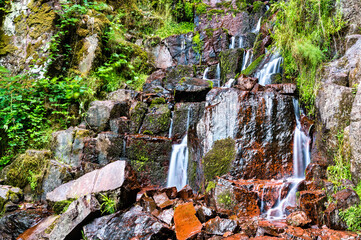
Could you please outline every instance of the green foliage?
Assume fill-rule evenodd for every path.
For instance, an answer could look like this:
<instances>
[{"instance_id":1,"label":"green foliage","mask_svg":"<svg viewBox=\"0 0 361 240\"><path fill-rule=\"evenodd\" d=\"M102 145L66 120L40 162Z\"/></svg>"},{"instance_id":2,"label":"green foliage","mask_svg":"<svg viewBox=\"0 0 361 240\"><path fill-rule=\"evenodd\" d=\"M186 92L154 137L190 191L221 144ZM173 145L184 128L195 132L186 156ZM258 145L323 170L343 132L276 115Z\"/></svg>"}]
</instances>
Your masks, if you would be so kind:
<instances>
[{"instance_id":1,"label":"green foliage","mask_svg":"<svg viewBox=\"0 0 361 240\"><path fill-rule=\"evenodd\" d=\"M253 11L256 12L260 10L261 8L262 6L263 8L264 4L262 1L255 1L253 4Z\"/></svg>"},{"instance_id":2,"label":"green foliage","mask_svg":"<svg viewBox=\"0 0 361 240\"><path fill-rule=\"evenodd\" d=\"M199 15L203 14L207 12L207 8L210 7L206 4L204 3L200 3L196 5L195 11L197 15Z\"/></svg>"},{"instance_id":3,"label":"green foliage","mask_svg":"<svg viewBox=\"0 0 361 240\"><path fill-rule=\"evenodd\" d=\"M70 104L79 104L81 97L88 94L86 86L82 84L82 79L78 77L74 78L59 79L55 78L51 79L46 78L34 80L24 75L18 75L14 76L4 68L0 67L0 126L3 133L0 137L2 144L0 148L0 166L7 164L15 154L23 151L29 147L34 148L42 148L47 145L50 139L50 132L47 130L54 126L66 127L70 120L77 116L72 116L68 111Z\"/></svg>"},{"instance_id":4,"label":"green foliage","mask_svg":"<svg viewBox=\"0 0 361 240\"><path fill-rule=\"evenodd\" d=\"M350 156L350 152L349 148L344 140L344 136L343 132L339 132L337 135L338 144L337 145L337 151L334 155L334 165L329 166L327 169L328 179L333 182L336 186L340 186L342 184L342 180L347 179L351 180L350 161L349 163Z\"/></svg>"},{"instance_id":5,"label":"green foliage","mask_svg":"<svg viewBox=\"0 0 361 240\"><path fill-rule=\"evenodd\" d=\"M193 45L192 47L195 52L196 52L199 57L200 64L201 64L202 58L202 52L204 43L198 31L193 37Z\"/></svg>"},{"instance_id":6,"label":"green foliage","mask_svg":"<svg viewBox=\"0 0 361 240\"><path fill-rule=\"evenodd\" d=\"M110 197L103 194L100 194L102 203L101 206L101 213L104 214L106 213L111 214L116 212L116 201Z\"/></svg>"},{"instance_id":7,"label":"green foliage","mask_svg":"<svg viewBox=\"0 0 361 240\"><path fill-rule=\"evenodd\" d=\"M340 214L341 218L345 221L348 227L348 230L355 231L360 231L361 229L361 205L359 204L360 205L352 206L345 210L340 212Z\"/></svg>"},{"instance_id":8,"label":"green foliage","mask_svg":"<svg viewBox=\"0 0 361 240\"><path fill-rule=\"evenodd\" d=\"M218 203L222 208L232 210L235 205L235 203L232 198L233 194L228 190L227 190L223 192L219 194L218 193L217 200Z\"/></svg>"},{"instance_id":9,"label":"green foliage","mask_svg":"<svg viewBox=\"0 0 361 240\"><path fill-rule=\"evenodd\" d=\"M162 39L173 35L179 34L183 34L191 32L193 32L194 26L195 25L191 22L182 22L178 23L173 21L166 21L163 27L160 28L155 31L154 35L161 37Z\"/></svg>"},{"instance_id":10,"label":"green foliage","mask_svg":"<svg viewBox=\"0 0 361 240\"><path fill-rule=\"evenodd\" d=\"M232 161L234 158L236 153L235 146L235 141L230 138L219 140L214 143L213 148L204 156L203 160L204 170L204 174L206 181L210 181L216 177L216 176L220 176L228 172Z\"/></svg>"},{"instance_id":11,"label":"green foliage","mask_svg":"<svg viewBox=\"0 0 361 240\"><path fill-rule=\"evenodd\" d=\"M207 187L205 191L207 194L209 192L216 187L216 182L210 181L209 180Z\"/></svg>"},{"instance_id":12,"label":"green foliage","mask_svg":"<svg viewBox=\"0 0 361 240\"><path fill-rule=\"evenodd\" d=\"M333 58L335 49L332 49L332 43L336 35L343 28L345 24L342 20L341 12L336 1L324 0L312 0L308 1L290 0L288 1L280 1L273 4L273 10L278 11L275 30L273 37L276 43L277 48L281 50L281 53L284 58L284 65L285 79L293 81L296 80L299 88L301 101L305 104L310 115L314 114L314 101L318 86L316 79L316 71L324 61L328 60Z\"/></svg>"}]
</instances>

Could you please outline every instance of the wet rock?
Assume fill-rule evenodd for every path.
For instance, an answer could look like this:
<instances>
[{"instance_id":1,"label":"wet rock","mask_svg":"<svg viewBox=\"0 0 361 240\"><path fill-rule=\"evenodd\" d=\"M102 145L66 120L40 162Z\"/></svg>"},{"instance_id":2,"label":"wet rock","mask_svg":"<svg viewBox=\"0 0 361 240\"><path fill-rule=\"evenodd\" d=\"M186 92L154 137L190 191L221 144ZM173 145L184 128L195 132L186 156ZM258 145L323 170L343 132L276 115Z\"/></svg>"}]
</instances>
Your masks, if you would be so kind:
<instances>
[{"instance_id":1,"label":"wet rock","mask_svg":"<svg viewBox=\"0 0 361 240\"><path fill-rule=\"evenodd\" d=\"M175 65L191 65L196 64L200 61L196 59L196 52L195 54L193 47L192 49L193 43L193 38L194 34L195 33L191 32L186 34L174 35L169 37L163 40L164 45L167 47Z\"/></svg>"},{"instance_id":2,"label":"wet rock","mask_svg":"<svg viewBox=\"0 0 361 240\"><path fill-rule=\"evenodd\" d=\"M49 228L49 227L60 217L56 215L52 215L48 217L47 217L38 224L26 230L26 231L19 235L18 240L36 240L43 239L47 235L45 232L45 230Z\"/></svg>"},{"instance_id":3,"label":"wet rock","mask_svg":"<svg viewBox=\"0 0 361 240\"><path fill-rule=\"evenodd\" d=\"M228 39L228 35L224 29L222 28L214 28L211 32L203 31L201 32L200 37L204 43L202 51L201 61L206 64L209 65L213 65L218 63L218 57L222 51L228 49L229 44Z\"/></svg>"},{"instance_id":4,"label":"wet rock","mask_svg":"<svg viewBox=\"0 0 361 240\"><path fill-rule=\"evenodd\" d=\"M288 83L284 83L282 84L268 84L265 86L264 87L264 91L268 91L270 90L275 91L281 94L290 95L295 95L297 90L297 88L296 84Z\"/></svg>"},{"instance_id":5,"label":"wet rock","mask_svg":"<svg viewBox=\"0 0 361 240\"><path fill-rule=\"evenodd\" d=\"M178 102L184 101L189 102L200 102L204 101L208 92L212 89L213 83L208 80L199 79L195 78L185 78L175 86L175 101Z\"/></svg>"},{"instance_id":6,"label":"wet rock","mask_svg":"<svg viewBox=\"0 0 361 240\"><path fill-rule=\"evenodd\" d=\"M178 205L175 210L174 217L175 228L176 234L178 240L185 240L201 232L202 226L202 225L195 215L196 211L194 208L193 203L189 202L181 205Z\"/></svg>"},{"instance_id":7,"label":"wet rock","mask_svg":"<svg viewBox=\"0 0 361 240\"><path fill-rule=\"evenodd\" d=\"M322 217L319 213L324 211L325 210L325 206L324 205L327 200L327 198L325 192L326 191L322 191L318 190L320 191L300 191L300 196L298 200L298 204L301 211L305 212L309 218L312 222L312 224L321 225L322 225L323 221Z\"/></svg>"},{"instance_id":8,"label":"wet rock","mask_svg":"<svg viewBox=\"0 0 361 240\"><path fill-rule=\"evenodd\" d=\"M317 179L326 179L327 164L310 163L306 168L306 172L305 170L306 175L306 179L307 181L311 181Z\"/></svg>"},{"instance_id":9,"label":"wet rock","mask_svg":"<svg viewBox=\"0 0 361 240\"><path fill-rule=\"evenodd\" d=\"M95 217L99 215L100 205L98 201L97 201L95 197L89 194L85 196L81 197L77 200L73 201L65 212L51 225L55 226L49 232L49 239L59 240L64 239L76 239L81 238L81 228L86 222Z\"/></svg>"},{"instance_id":10,"label":"wet rock","mask_svg":"<svg viewBox=\"0 0 361 240\"><path fill-rule=\"evenodd\" d=\"M119 102L108 100L106 101L95 101L91 103L86 116L86 121L90 128L99 131L103 131L109 129L109 120L111 119L118 118L122 116L129 116L129 104L126 102Z\"/></svg>"},{"instance_id":11,"label":"wet rock","mask_svg":"<svg viewBox=\"0 0 361 240\"><path fill-rule=\"evenodd\" d=\"M305 212L301 211L296 211L298 212L294 212L289 215L286 220L287 224L288 224L295 227L301 227L305 226L310 223L311 223L311 221L307 216Z\"/></svg>"},{"instance_id":12,"label":"wet rock","mask_svg":"<svg viewBox=\"0 0 361 240\"><path fill-rule=\"evenodd\" d=\"M127 163L126 161L116 161L98 170L96 170L86 174L79 178L59 186L51 192L47 193L46 198L48 201L55 202L82 197L91 193L97 193L109 191L119 191L119 196L124 196L128 194L127 198L120 199L121 205L126 206L134 202L136 197L136 192L138 187L138 183L134 172Z\"/></svg>"},{"instance_id":13,"label":"wet rock","mask_svg":"<svg viewBox=\"0 0 361 240\"><path fill-rule=\"evenodd\" d=\"M251 78L246 76L242 74L241 76L237 78L237 85L235 87L243 91L251 91L258 82L258 79L256 78Z\"/></svg>"},{"instance_id":14,"label":"wet rock","mask_svg":"<svg viewBox=\"0 0 361 240\"><path fill-rule=\"evenodd\" d=\"M140 133L147 135L164 136L168 136L170 124L170 120L171 115L170 110L166 104L157 104L155 105L151 105L148 112L145 116L142 126L141 125Z\"/></svg>"},{"instance_id":15,"label":"wet rock","mask_svg":"<svg viewBox=\"0 0 361 240\"><path fill-rule=\"evenodd\" d=\"M180 139L186 134L187 130L187 123L189 123L189 126L193 126L197 124L199 120L202 116L204 111L205 105L204 101L200 103L177 103L174 108L173 117L173 127L171 137L173 138Z\"/></svg>"},{"instance_id":16,"label":"wet rock","mask_svg":"<svg viewBox=\"0 0 361 240\"><path fill-rule=\"evenodd\" d=\"M128 211L124 213L119 212L96 219L90 223L84 226L83 231L86 238L90 240L101 239L107 239L111 240L122 239L136 239L138 238L150 240L151 239L174 239L174 232L169 229L167 225L161 222L155 217L148 213L144 212L140 206L135 206Z\"/></svg>"},{"instance_id":17,"label":"wet rock","mask_svg":"<svg viewBox=\"0 0 361 240\"><path fill-rule=\"evenodd\" d=\"M213 209L203 206L201 206L201 207L197 209L196 215L199 220L203 223L206 222L212 218L216 217L215 216L215 211Z\"/></svg>"},{"instance_id":18,"label":"wet rock","mask_svg":"<svg viewBox=\"0 0 361 240\"><path fill-rule=\"evenodd\" d=\"M145 196L146 195L143 195L140 200L140 203L142 207L144 210L145 211L151 213L157 208L157 204L155 202L153 198Z\"/></svg>"},{"instance_id":19,"label":"wet rock","mask_svg":"<svg viewBox=\"0 0 361 240\"><path fill-rule=\"evenodd\" d=\"M172 143L169 138L161 137L155 137L140 135L128 135L126 139L126 154L132 166L138 173L139 182L140 182L144 185L150 185L154 184L156 185L165 186L167 181L167 176L169 164L169 160L171 156Z\"/></svg>"},{"instance_id":20,"label":"wet rock","mask_svg":"<svg viewBox=\"0 0 361 240\"><path fill-rule=\"evenodd\" d=\"M48 215L47 211L43 209L30 209L28 210L18 210L13 212L5 213L0 219L0 238L5 240L9 239L16 239L22 233L29 228L35 225Z\"/></svg>"},{"instance_id":21,"label":"wet rock","mask_svg":"<svg viewBox=\"0 0 361 240\"><path fill-rule=\"evenodd\" d=\"M332 196L334 200L327 208L324 213L325 217L325 224L330 228L337 230L345 230L348 228L347 225L339 215L340 211L348 208L357 204L359 204L360 200L359 197L355 191L349 188L342 190L333 195Z\"/></svg>"},{"instance_id":22,"label":"wet rock","mask_svg":"<svg viewBox=\"0 0 361 240\"><path fill-rule=\"evenodd\" d=\"M174 62L173 63L173 58L169 50L165 44L163 43L162 43L153 48L152 47L152 52L155 58L155 67L158 68L165 69L169 67L173 66Z\"/></svg>"},{"instance_id":23,"label":"wet rock","mask_svg":"<svg viewBox=\"0 0 361 240\"><path fill-rule=\"evenodd\" d=\"M250 179L254 178L259 179L279 179L293 175L293 159L292 155L293 143L293 134L295 123L293 100L291 96L282 95L275 92L258 92L254 94L236 89L233 88L229 89L212 89L207 96L206 110L203 117L197 125L195 133L191 131L189 139L191 143L190 158L190 166L196 165L197 178L191 182L192 186L200 186L202 181L202 163L197 162L197 159L201 159L206 153L210 151L215 141L230 137L235 139L236 143L237 154L236 159L232 161L230 173L234 179ZM226 120L223 116L227 116Z\"/></svg>"},{"instance_id":24,"label":"wet rock","mask_svg":"<svg viewBox=\"0 0 361 240\"><path fill-rule=\"evenodd\" d=\"M217 216L217 217L210 220L205 223L205 230L208 234L217 235L223 236L225 233L234 233L236 230L238 226L236 221L229 219L223 219Z\"/></svg>"},{"instance_id":25,"label":"wet rock","mask_svg":"<svg viewBox=\"0 0 361 240\"><path fill-rule=\"evenodd\" d=\"M16 187L14 187L7 185L0 185L0 211L2 212L4 208L5 213L6 212L16 210L18 206L18 204L23 198L23 193L21 189Z\"/></svg>"}]
</instances>

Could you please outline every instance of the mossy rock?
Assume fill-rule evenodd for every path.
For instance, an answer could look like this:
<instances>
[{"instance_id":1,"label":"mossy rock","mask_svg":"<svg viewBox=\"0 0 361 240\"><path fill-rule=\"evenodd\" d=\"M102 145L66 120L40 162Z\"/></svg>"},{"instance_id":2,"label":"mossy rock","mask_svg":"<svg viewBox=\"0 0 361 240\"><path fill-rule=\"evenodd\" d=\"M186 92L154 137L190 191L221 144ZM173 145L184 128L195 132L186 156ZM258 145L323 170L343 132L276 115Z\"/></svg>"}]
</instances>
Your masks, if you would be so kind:
<instances>
[{"instance_id":1,"label":"mossy rock","mask_svg":"<svg viewBox=\"0 0 361 240\"><path fill-rule=\"evenodd\" d=\"M242 74L244 74L248 76L254 73L257 69L259 65L263 59L265 55L264 54L262 55L252 62L246 69L242 71Z\"/></svg>"},{"instance_id":2,"label":"mossy rock","mask_svg":"<svg viewBox=\"0 0 361 240\"><path fill-rule=\"evenodd\" d=\"M44 176L44 172L48 166L51 152L46 150L41 151L39 150L27 150L25 154L19 155L9 166L5 167L1 173L0 178L4 177L5 184L7 184L21 188L25 188L28 184L32 184L33 190L38 190L41 185L42 180Z\"/></svg>"},{"instance_id":3,"label":"mossy rock","mask_svg":"<svg viewBox=\"0 0 361 240\"><path fill-rule=\"evenodd\" d=\"M130 109L130 122L131 120L130 129L131 133L138 133L141 126L146 113L147 113L148 107L148 106L146 103L142 102L138 102L134 107Z\"/></svg>"},{"instance_id":4,"label":"mossy rock","mask_svg":"<svg viewBox=\"0 0 361 240\"><path fill-rule=\"evenodd\" d=\"M66 200L57 202L56 201L52 207L53 211L57 214L59 215L63 213L67 210L69 206L75 199L68 199L70 200Z\"/></svg>"},{"instance_id":5,"label":"mossy rock","mask_svg":"<svg viewBox=\"0 0 361 240\"><path fill-rule=\"evenodd\" d=\"M235 144L235 140L229 138L226 139L218 140L214 144L211 150L203 157L202 161L204 168L204 177L207 182L213 180L217 176L221 176L225 174L230 170L231 164L234 159L236 155Z\"/></svg>"},{"instance_id":6,"label":"mossy rock","mask_svg":"<svg viewBox=\"0 0 361 240\"><path fill-rule=\"evenodd\" d=\"M145 117L141 128L141 133L149 135L166 136L168 133L170 125L171 117L171 112L167 104L152 104L148 111L148 113Z\"/></svg>"},{"instance_id":7,"label":"mossy rock","mask_svg":"<svg viewBox=\"0 0 361 240\"><path fill-rule=\"evenodd\" d=\"M243 55L244 51L243 49L228 49L230 50L222 51L220 54L220 59L221 77L222 85L226 82L231 78L234 78L237 74L241 72L242 68Z\"/></svg>"},{"instance_id":8,"label":"mossy rock","mask_svg":"<svg viewBox=\"0 0 361 240\"><path fill-rule=\"evenodd\" d=\"M29 7L31 11L31 14L27 17L26 22L29 28L31 29L29 34L33 39L37 39L45 33L47 33L54 29L55 29L54 23L56 18L56 14L52 8L47 4L46 3L42 4L41 2L35 1L33 3L29 4Z\"/></svg>"}]
</instances>

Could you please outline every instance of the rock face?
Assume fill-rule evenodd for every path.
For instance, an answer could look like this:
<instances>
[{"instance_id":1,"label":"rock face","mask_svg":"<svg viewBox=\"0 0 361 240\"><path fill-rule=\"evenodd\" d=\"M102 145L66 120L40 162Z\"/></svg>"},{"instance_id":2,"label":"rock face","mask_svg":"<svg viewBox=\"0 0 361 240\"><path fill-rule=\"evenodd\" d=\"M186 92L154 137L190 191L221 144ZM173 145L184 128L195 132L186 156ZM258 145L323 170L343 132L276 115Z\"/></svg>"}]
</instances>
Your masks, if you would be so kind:
<instances>
[{"instance_id":1,"label":"rock face","mask_svg":"<svg viewBox=\"0 0 361 240\"><path fill-rule=\"evenodd\" d=\"M302 227L312 222L311 221L307 216L306 213L301 211L296 211L298 212L294 212L289 215L286 220L287 224L291 225L295 227Z\"/></svg>"},{"instance_id":2,"label":"rock face","mask_svg":"<svg viewBox=\"0 0 361 240\"><path fill-rule=\"evenodd\" d=\"M220 61L221 75L222 85L228 80L231 78L234 78L236 74L241 72L242 68L243 55L244 51L244 50L239 48L237 49L231 49L221 52L220 57Z\"/></svg>"},{"instance_id":3,"label":"rock face","mask_svg":"<svg viewBox=\"0 0 361 240\"><path fill-rule=\"evenodd\" d=\"M271 91L253 93L236 89L213 89L207 96L206 110L203 117L197 125L195 136L190 136L192 142L191 157L191 162L198 166L197 161L209 151L216 140L224 139L230 137L236 139L237 157L233 160L230 173L236 179L244 178L245 179L253 178L262 179L278 179L292 175L292 139L295 123L293 101L291 96L284 95ZM198 179L195 184L199 183L202 179ZM203 170L195 170L199 173ZM223 116L227 116L226 120Z\"/></svg>"},{"instance_id":4,"label":"rock face","mask_svg":"<svg viewBox=\"0 0 361 240\"><path fill-rule=\"evenodd\" d=\"M120 191L122 196L129 194L127 199L121 199L124 201L123 204L126 205L135 201L136 190L138 183L136 179L135 174L128 164L124 161L116 161L106 166L101 169L88 173L77 179L64 184L58 187L51 192L47 193L46 198L49 201L54 202L66 200L71 199L75 199L82 196L93 193L97 193L109 191Z\"/></svg>"},{"instance_id":5,"label":"rock face","mask_svg":"<svg viewBox=\"0 0 361 240\"><path fill-rule=\"evenodd\" d=\"M30 209L26 210L18 210L13 212L7 213L0 218L0 239L8 240L17 239L18 236L26 230L39 222L48 215L47 211L43 209Z\"/></svg>"},{"instance_id":6,"label":"rock face","mask_svg":"<svg viewBox=\"0 0 361 240\"><path fill-rule=\"evenodd\" d=\"M360 145L361 135L359 130L361 126L361 110L360 112L361 104L361 85L359 85L357 93L352 107L351 114L351 118L349 138L351 149L352 158L351 161L351 171L354 182L360 182L361 180L361 176L360 172L361 168L361 147Z\"/></svg>"},{"instance_id":7,"label":"rock face","mask_svg":"<svg viewBox=\"0 0 361 240\"><path fill-rule=\"evenodd\" d=\"M120 239L130 239L137 238L150 240L151 239L166 239L174 237L174 233L170 230L169 230L167 225L163 223L153 216L143 211L143 209L139 206L135 206L125 213L117 213L99 218L88 224L83 228L84 234L88 240L105 239L113 240Z\"/></svg>"}]
</instances>

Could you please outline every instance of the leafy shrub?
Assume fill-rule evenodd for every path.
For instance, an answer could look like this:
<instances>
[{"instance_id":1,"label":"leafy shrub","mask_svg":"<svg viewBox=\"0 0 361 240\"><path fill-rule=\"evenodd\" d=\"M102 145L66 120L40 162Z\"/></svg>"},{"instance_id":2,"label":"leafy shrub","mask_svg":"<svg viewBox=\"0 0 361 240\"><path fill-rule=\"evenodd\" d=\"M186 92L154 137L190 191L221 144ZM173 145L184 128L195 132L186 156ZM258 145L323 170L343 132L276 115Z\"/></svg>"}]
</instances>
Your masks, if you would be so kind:
<instances>
[{"instance_id":1,"label":"leafy shrub","mask_svg":"<svg viewBox=\"0 0 361 240\"><path fill-rule=\"evenodd\" d=\"M107 196L103 194L100 194L102 203L101 206L101 213L103 214L107 213L110 214L115 213L116 209L116 201L110 197Z\"/></svg>"},{"instance_id":2,"label":"leafy shrub","mask_svg":"<svg viewBox=\"0 0 361 240\"><path fill-rule=\"evenodd\" d=\"M360 231L361 229L361 205L355 205L357 206L353 206L345 210L340 212L340 214L341 218L345 221L347 225L349 230L354 231Z\"/></svg>"},{"instance_id":3,"label":"leafy shrub","mask_svg":"<svg viewBox=\"0 0 361 240\"><path fill-rule=\"evenodd\" d=\"M275 30L272 36L276 43L277 48L281 50L281 53L284 58L284 64L285 78L292 81L296 80L299 88L301 101L305 104L307 109L311 115L314 113L314 101L318 85L316 79L316 71L324 61L334 58L335 50L337 55L337 49L332 49L335 35L343 28L345 24L342 20L341 12L336 1L324 0L312 0L308 1L290 0L288 1L279 1L273 4L273 9L278 11Z\"/></svg>"}]
</instances>

